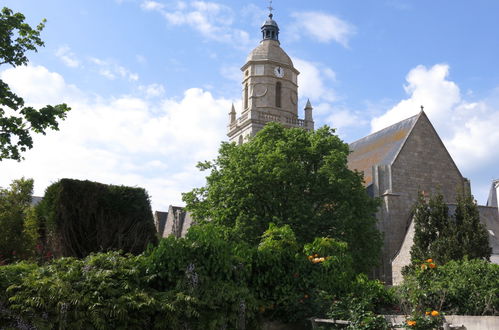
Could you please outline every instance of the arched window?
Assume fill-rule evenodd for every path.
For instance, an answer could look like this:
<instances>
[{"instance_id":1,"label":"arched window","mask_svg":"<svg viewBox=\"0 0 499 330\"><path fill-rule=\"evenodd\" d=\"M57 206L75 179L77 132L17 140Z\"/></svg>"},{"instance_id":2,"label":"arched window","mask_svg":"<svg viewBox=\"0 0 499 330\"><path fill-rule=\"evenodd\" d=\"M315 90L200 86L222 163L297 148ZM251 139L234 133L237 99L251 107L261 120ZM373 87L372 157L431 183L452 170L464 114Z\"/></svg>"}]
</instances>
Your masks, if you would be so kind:
<instances>
[{"instance_id":1,"label":"arched window","mask_svg":"<svg viewBox=\"0 0 499 330\"><path fill-rule=\"evenodd\" d=\"M244 136L240 135L238 141L238 145L242 145L243 143L243 137Z\"/></svg>"},{"instance_id":2,"label":"arched window","mask_svg":"<svg viewBox=\"0 0 499 330\"><path fill-rule=\"evenodd\" d=\"M275 101L276 107L281 107L281 82L277 82L276 84L275 95Z\"/></svg>"},{"instance_id":3,"label":"arched window","mask_svg":"<svg viewBox=\"0 0 499 330\"><path fill-rule=\"evenodd\" d=\"M247 109L248 107L248 84L245 84L244 93L244 109Z\"/></svg>"}]
</instances>

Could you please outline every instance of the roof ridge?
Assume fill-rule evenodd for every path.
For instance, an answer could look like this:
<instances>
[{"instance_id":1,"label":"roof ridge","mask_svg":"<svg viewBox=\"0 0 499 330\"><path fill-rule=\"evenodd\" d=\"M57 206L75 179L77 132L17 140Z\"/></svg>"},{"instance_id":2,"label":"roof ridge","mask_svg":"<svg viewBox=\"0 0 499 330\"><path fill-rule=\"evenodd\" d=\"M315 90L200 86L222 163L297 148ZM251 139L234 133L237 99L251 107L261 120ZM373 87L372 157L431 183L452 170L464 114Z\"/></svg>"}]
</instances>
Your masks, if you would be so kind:
<instances>
[{"instance_id":1,"label":"roof ridge","mask_svg":"<svg viewBox=\"0 0 499 330\"><path fill-rule=\"evenodd\" d=\"M366 139L374 135L390 129L390 128L403 122L408 121L414 118L415 117L419 117L423 113L422 111L417 114L409 117L397 122L383 128L375 132L373 132L369 134L350 143L348 144L350 145L362 140Z\"/></svg>"}]
</instances>

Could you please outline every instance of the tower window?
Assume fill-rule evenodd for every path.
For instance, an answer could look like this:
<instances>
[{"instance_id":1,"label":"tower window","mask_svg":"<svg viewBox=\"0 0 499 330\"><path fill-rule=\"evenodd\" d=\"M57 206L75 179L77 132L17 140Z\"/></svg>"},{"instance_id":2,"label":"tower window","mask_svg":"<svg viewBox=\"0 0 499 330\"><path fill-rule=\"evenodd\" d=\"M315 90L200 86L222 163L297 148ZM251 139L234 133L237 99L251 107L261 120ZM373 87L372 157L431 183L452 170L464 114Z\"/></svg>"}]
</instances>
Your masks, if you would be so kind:
<instances>
[{"instance_id":1,"label":"tower window","mask_svg":"<svg viewBox=\"0 0 499 330\"><path fill-rule=\"evenodd\" d=\"M281 86L281 82L277 82L276 84L275 95L275 101L276 107L281 107L281 91L282 87Z\"/></svg>"},{"instance_id":2,"label":"tower window","mask_svg":"<svg viewBox=\"0 0 499 330\"><path fill-rule=\"evenodd\" d=\"M248 107L248 84L245 84L244 93L244 109L247 109Z\"/></svg>"}]
</instances>

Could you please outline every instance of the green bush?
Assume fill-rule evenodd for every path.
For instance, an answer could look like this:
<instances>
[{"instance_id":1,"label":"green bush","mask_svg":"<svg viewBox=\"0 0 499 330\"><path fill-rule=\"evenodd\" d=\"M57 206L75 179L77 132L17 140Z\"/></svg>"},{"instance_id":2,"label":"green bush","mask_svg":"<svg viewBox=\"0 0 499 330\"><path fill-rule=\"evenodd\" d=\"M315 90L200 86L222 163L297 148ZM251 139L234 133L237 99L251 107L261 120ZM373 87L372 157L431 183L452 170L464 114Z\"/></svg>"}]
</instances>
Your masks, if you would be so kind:
<instances>
[{"instance_id":1,"label":"green bush","mask_svg":"<svg viewBox=\"0 0 499 330\"><path fill-rule=\"evenodd\" d=\"M84 257L93 252L104 252L112 250L118 250L138 254L145 250L148 244L157 242L156 234L148 195L144 189L121 186L106 185L95 182L63 179L47 188L43 199L37 207L37 212L40 224L41 238L46 252L50 252L57 257L63 256Z\"/></svg>"},{"instance_id":2,"label":"green bush","mask_svg":"<svg viewBox=\"0 0 499 330\"><path fill-rule=\"evenodd\" d=\"M39 329L143 329L148 327L158 329L178 329L181 323L177 316L178 311L193 310L189 307L195 303L190 297L169 292L159 292L148 287L144 273L139 262L141 258L130 255L123 256L116 252L109 252L89 256L83 260L72 258L60 258L42 266L30 264L19 264L0 267L0 279L6 279L10 285L3 293L2 300L3 307L0 320L4 320L4 325L15 326L21 324Z\"/></svg>"},{"instance_id":3,"label":"green bush","mask_svg":"<svg viewBox=\"0 0 499 330\"><path fill-rule=\"evenodd\" d=\"M156 248L147 251L143 266L148 277L149 285L159 291L167 291L176 294L190 295L196 302L196 313L180 311L177 317L183 320L188 324L190 329L237 329L247 324L255 324L256 301L247 284L251 271L252 250L246 245L235 243L227 239L221 227L213 224L192 227L186 238L176 238L172 236L162 240Z\"/></svg>"},{"instance_id":4,"label":"green bush","mask_svg":"<svg viewBox=\"0 0 499 330\"><path fill-rule=\"evenodd\" d=\"M263 236L254 261L250 286L257 296L260 305L259 310L264 319L286 322L304 322L308 317L317 316L324 316L327 309L334 297L339 297L349 290L354 275L351 256L347 251L347 244L328 238L318 238L303 248L297 243L293 232L288 225L280 227L271 224Z\"/></svg>"},{"instance_id":5,"label":"green bush","mask_svg":"<svg viewBox=\"0 0 499 330\"><path fill-rule=\"evenodd\" d=\"M473 315L499 315L499 265L493 264L483 260L465 260L451 261L442 266L436 264L429 260L414 266L406 272L403 284L397 290L404 310L408 315L414 312L423 313L428 310L444 311L448 314ZM431 263L435 266L430 267Z\"/></svg>"},{"instance_id":6,"label":"green bush","mask_svg":"<svg viewBox=\"0 0 499 330\"><path fill-rule=\"evenodd\" d=\"M393 292L385 287L380 281L374 280L370 280L363 274L359 274L351 285L349 292L339 299L334 300L329 309L327 316L334 319L348 320L352 322L346 329L380 330L389 329L389 325L383 316L377 314L385 314L387 309L393 306L397 302Z\"/></svg>"}]
</instances>

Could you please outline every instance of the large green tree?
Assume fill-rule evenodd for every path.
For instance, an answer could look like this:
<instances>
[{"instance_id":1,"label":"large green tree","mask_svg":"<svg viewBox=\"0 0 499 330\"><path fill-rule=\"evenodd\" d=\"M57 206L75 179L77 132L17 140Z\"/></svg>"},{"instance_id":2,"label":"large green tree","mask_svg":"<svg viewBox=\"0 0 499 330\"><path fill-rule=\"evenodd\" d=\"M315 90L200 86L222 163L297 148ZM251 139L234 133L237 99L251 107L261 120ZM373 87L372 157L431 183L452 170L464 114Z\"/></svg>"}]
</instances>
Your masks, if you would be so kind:
<instances>
[{"instance_id":1,"label":"large green tree","mask_svg":"<svg viewBox=\"0 0 499 330\"><path fill-rule=\"evenodd\" d=\"M411 249L411 259L413 263L418 263L423 260L430 258L442 264L446 263L451 260L461 260L466 256L471 259L490 259L491 251L488 240L488 235L485 227L481 222L478 207L471 194L467 193L462 193L457 196L457 202L454 209L454 213L449 212L449 207L444 201L443 195L439 193L431 196L420 195L418 200L414 207L413 212L415 227L414 243Z\"/></svg>"},{"instance_id":2,"label":"large green tree","mask_svg":"<svg viewBox=\"0 0 499 330\"><path fill-rule=\"evenodd\" d=\"M33 208L31 205L33 188L33 180L23 178L12 182L9 188L0 189L0 228L1 232L0 239L0 263L8 262L33 256L37 237L37 228L36 219Z\"/></svg>"},{"instance_id":3,"label":"large green tree","mask_svg":"<svg viewBox=\"0 0 499 330\"><path fill-rule=\"evenodd\" d=\"M289 225L295 233L298 241L302 243L311 242L316 237L330 237L347 242L358 270L367 271L375 264L380 250L381 237L376 227L375 213L379 203L367 195L361 174L352 171L347 168L348 145L341 141L330 128L324 127L310 133L302 129L287 129L276 123L270 123L246 144L222 143L217 159L198 164L200 170L209 170L206 186L182 195L187 207L197 221L211 220L219 224L231 228L234 238L256 243L272 222L279 226Z\"/></svg>"},{"instance_id":4,"label":"large green tree","mask_svg":"<svg viewBox=\"0 0 499 330\"><path fill-rule=\"evenodd\" d=\"M48 105L40 109L25 106L23 98L13 93L7 84L0 79L0 159L13 159L18 160L22 159L21 153L33 147L32 132L45 134L47 129L58 130L58 119L64 119L69 108L66 104ZM41 47L45 44L40 38L40 33L44 27L45 19L34 28L24 22L25 16L20 13L15 13L5 6L0 13L0 65L7 64L14 67L28 64L28 59L26 55L26 51L37 51L37 47Z\"/></svg>"}]
</instances>

